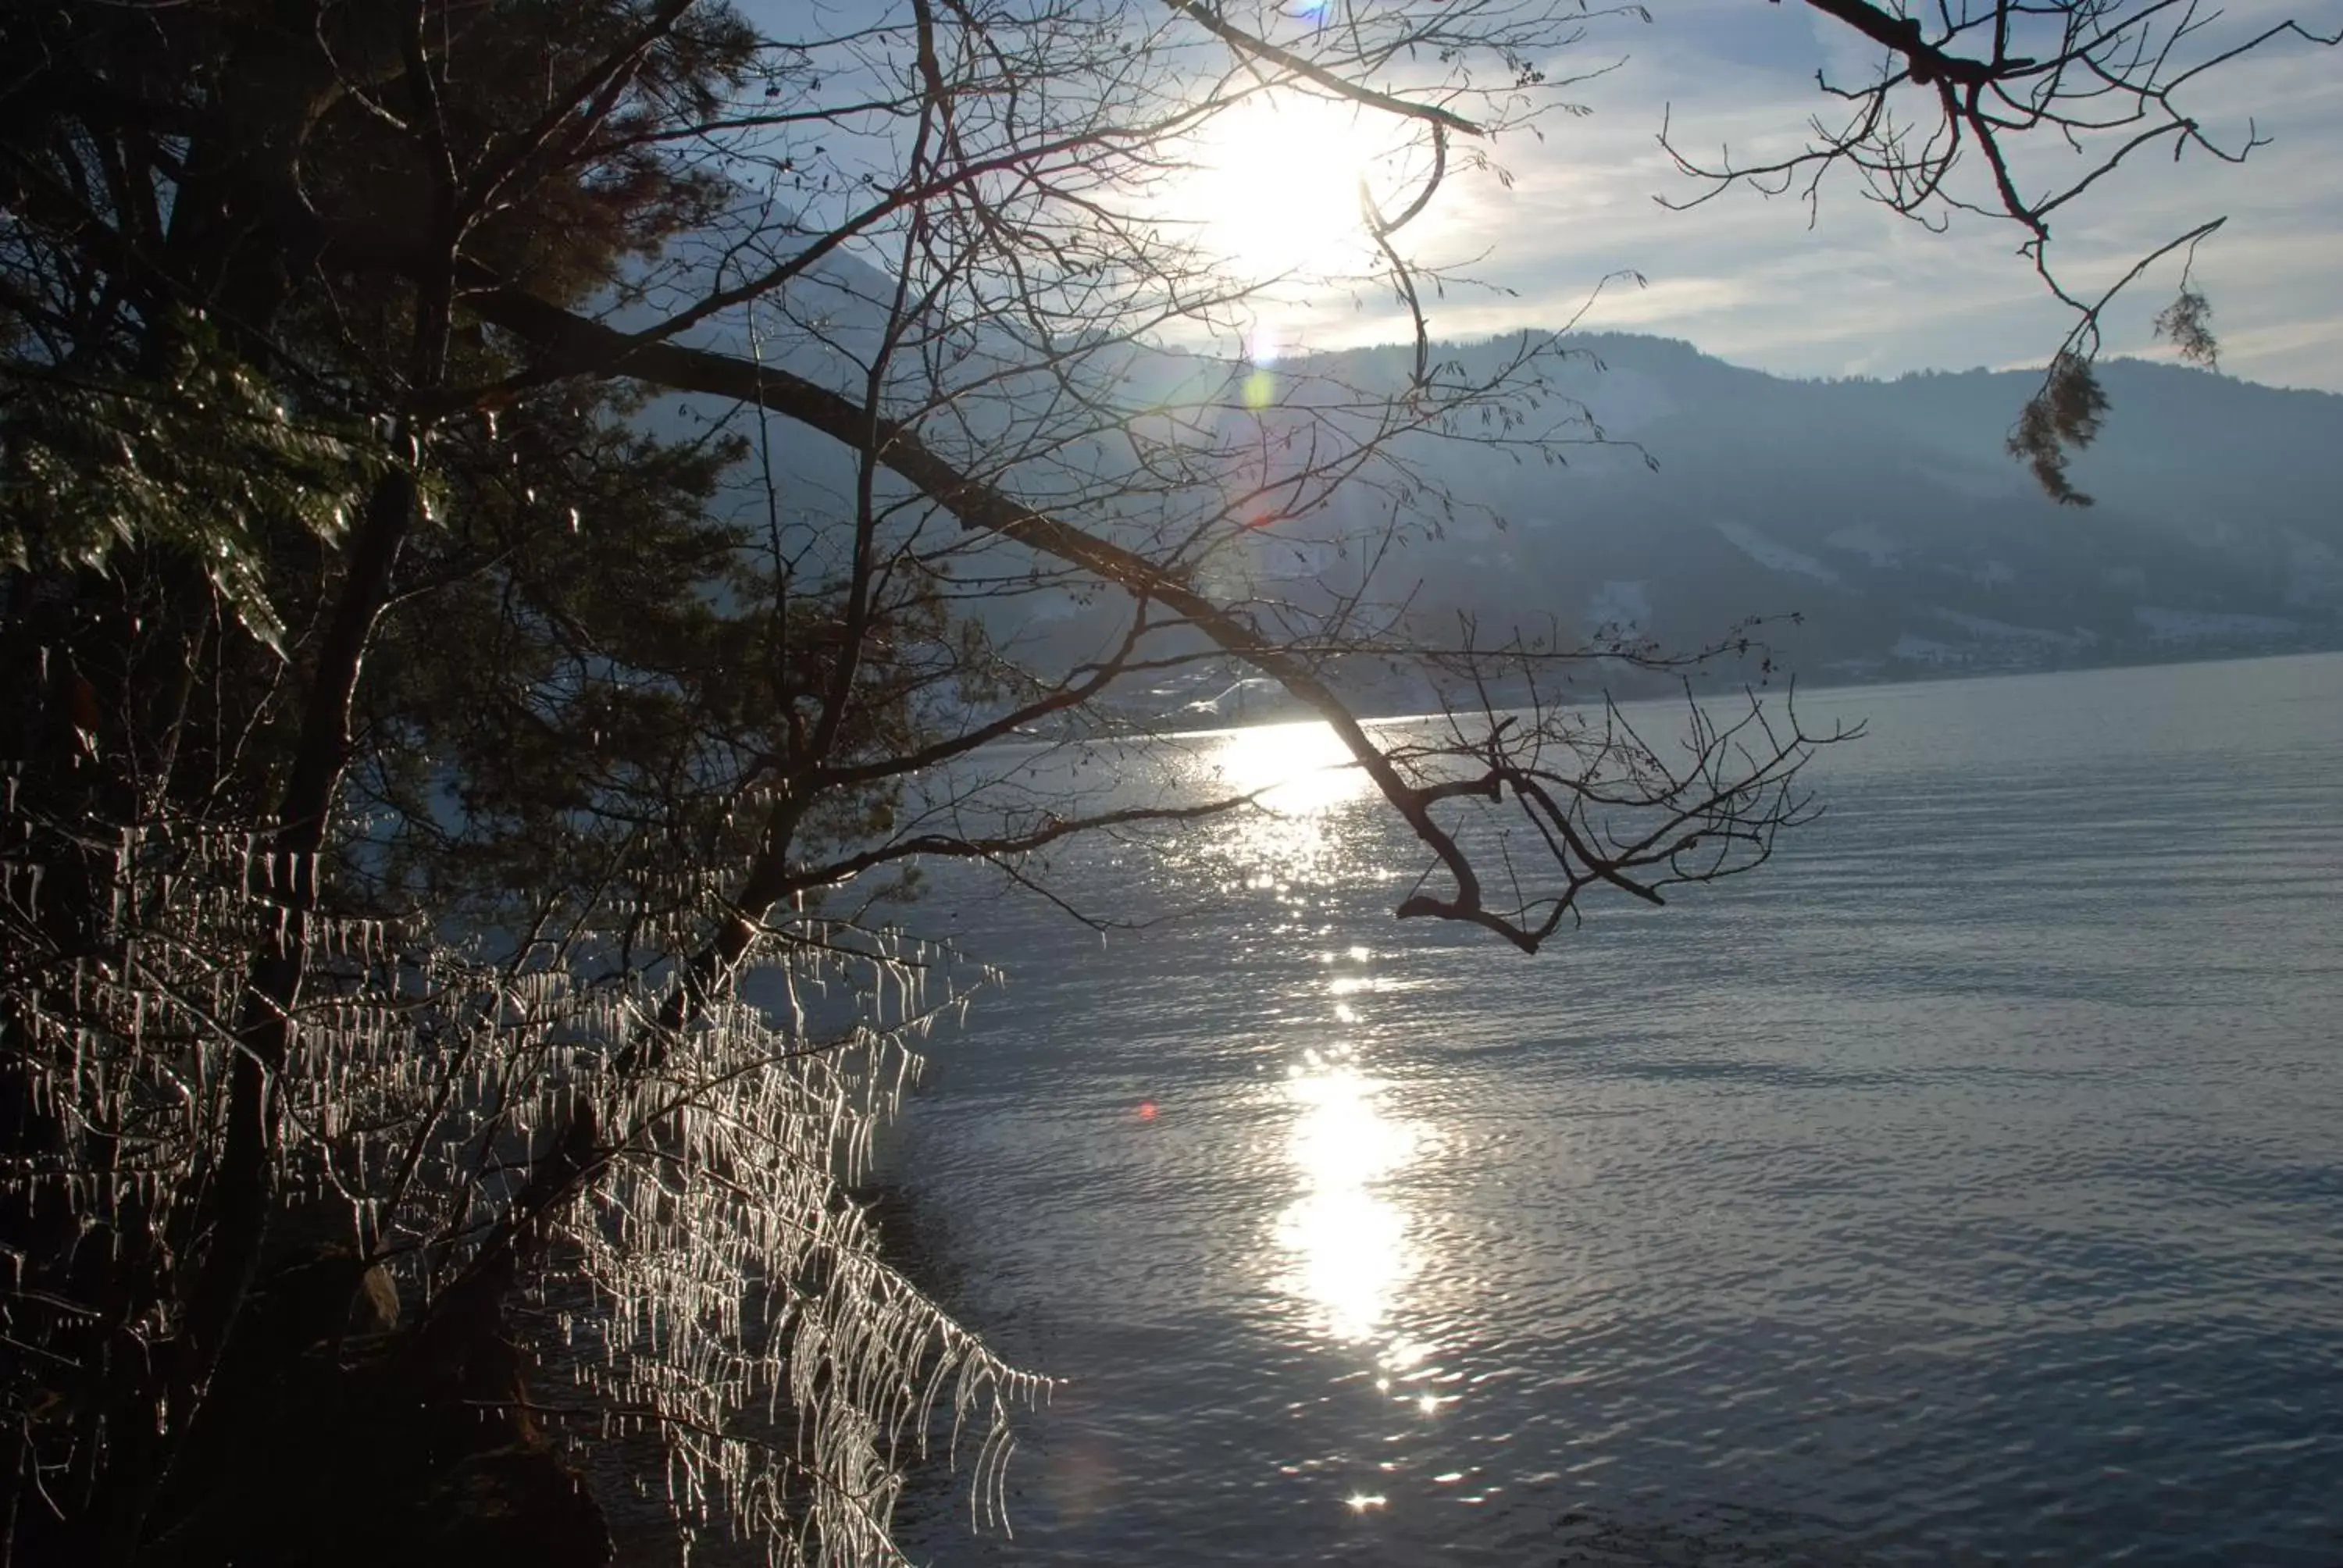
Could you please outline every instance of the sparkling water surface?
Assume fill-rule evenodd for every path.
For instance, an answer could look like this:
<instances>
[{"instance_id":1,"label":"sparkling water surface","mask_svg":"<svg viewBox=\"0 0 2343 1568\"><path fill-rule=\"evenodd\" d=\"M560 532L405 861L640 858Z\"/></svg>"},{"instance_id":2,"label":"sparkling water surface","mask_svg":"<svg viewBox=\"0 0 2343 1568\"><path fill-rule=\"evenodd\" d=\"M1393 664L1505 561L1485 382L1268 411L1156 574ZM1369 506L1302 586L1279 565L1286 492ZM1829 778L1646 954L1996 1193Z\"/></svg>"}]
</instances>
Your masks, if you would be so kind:
<instances>
[{"instance_id":1,"label":"sparkling water surface","mask_svg":"<svg viewBox=\"0 0 2343 1568\"><path fill-rule=\"evenodd\" d=\"M903 1510L913 1556L941 1563L1523 1563L1555 1561L2338 1564L2343 1540L2343 657L2317 657L1840 690L1800 698L1807 722L1867 720L1868 739L1825 752L1810 775L1830 810L1752 879L1684 892L1666 910L1610 904L1534 960L1474 933L1388 919L1415 865L1389 819L1340 774L1297 783L1283 812L1194 829L1167 868L1103 847L1061 861L1052 884L1085 908L1142 917L1216 902L1219 913L1101 939L1035 903L941 882L968 947L1010 976L934 1053L889 1160L914 1217L910 1242L958 1312L1013 1361L1063 1380L1048 1406L1023 1415L1007 1494L1013 1538L968 1536L965 1513L929 1484ZM1299 729L1222 740L1216 766L1271 778L1317 742Z\"/></svg>"}]
</instances>

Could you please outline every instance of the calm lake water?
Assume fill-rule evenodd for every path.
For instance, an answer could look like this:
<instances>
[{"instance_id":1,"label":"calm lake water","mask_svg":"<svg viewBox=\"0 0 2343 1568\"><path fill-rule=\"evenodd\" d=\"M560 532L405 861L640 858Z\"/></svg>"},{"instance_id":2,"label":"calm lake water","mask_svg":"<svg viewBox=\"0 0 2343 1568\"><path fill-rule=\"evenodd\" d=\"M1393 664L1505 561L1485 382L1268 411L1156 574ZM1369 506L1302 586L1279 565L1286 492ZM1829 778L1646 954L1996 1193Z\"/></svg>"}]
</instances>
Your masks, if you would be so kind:
<instances>
[{"instance_id":1,"label":"calm lake water","mask_svg":"<svg viewBox=\"0 0 2343 1568\"><path fill-rule=\"evenodd\" d=\"M1055 867L1056 885L1091 905L1153 910L1211 896L1224 912L1101 940L1025 899L959 902L968 945L1010 971L962 1032L937 1045L890 1161L951 1304L1014 1361L1063 1380L1049 1406L1023 1416L1008 1491L1014 1539L978 1538L940 1495L907 1505L913 1553L941 1563L1537 1563L1604 1547L1617 1562L2343 1563L2343 657L2320 657L1844 690L1801 698L1808 719L1867 719L1871 735L1815 764L1829 814L1753 879L1684 893L1665 911L1603 905L1584 930L1528 960L1485 938L1388 920L1403 855L1377 809L1336 789L1293 815L1198 829L1167 874L1098 850Z\"/></svg>"}]
</instances>

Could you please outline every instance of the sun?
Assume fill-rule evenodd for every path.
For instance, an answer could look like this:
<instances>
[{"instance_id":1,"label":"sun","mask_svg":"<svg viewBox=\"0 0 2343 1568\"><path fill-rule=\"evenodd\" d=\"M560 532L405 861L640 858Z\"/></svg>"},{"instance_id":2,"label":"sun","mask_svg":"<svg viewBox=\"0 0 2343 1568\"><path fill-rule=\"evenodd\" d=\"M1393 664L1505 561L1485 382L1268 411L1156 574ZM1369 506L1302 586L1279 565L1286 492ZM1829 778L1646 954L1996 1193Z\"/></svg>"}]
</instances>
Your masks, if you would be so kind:
<instances>
[{"instance_id":1,"label":"sun","mask_svg":"<svg viewBox=\"0 0 2343 1568\"><path fill-rule=\"evenodd\" d=\"M1419 161L1408 126L1362 106L1290 91L1258 94L1214 117L1194 141L1191 171L1179 184L1172 200L1205 250L1248 276L1258 278L1353 276L1372 265L1374 246L1359 201L1362 181L1377 203L1389 209L1395 193L1407 191Z\"/></svg>"}]
</instances>

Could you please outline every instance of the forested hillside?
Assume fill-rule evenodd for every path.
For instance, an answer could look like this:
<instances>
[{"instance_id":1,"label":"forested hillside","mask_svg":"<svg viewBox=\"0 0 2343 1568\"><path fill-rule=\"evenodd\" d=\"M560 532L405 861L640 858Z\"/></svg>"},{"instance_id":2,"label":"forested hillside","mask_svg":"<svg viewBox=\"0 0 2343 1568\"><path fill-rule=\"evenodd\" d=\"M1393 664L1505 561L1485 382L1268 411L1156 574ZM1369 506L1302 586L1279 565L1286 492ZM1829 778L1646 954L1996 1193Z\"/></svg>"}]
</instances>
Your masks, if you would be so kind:
<instances>
[{"instance_id":1,"label":"forested hillside","mask_svg":"<svg viewBox=\"0 0 2343 1568\"><path fill-rule=\"evenodd\" d=\"M1568 339L1582 355L1555 376L1557 391L1582 399L1610 445L1578 447L1564 467L1427 461L1427 474L1472 503L1448 522L1446 548L1417 549L1399 573L1422 581L1418 610L1468 609L1486 624L1554 618L1566 641L1616 626L1676 647L1698 643L1751 614L1769 617L1765 634L1802 675L1852 678L1943 670L2038 668L2338 645L2343 623L2343 396L2271 388L2192 368L2117 360L2100 371L2112 405L2103 433L2073 470L2092 507L2054 504L2005 447L2013 417L2041 381L2038 371L1926 373L1890 380L1795 381L1730 366L1669 339L1590 334ZM1262 541L1263 569L1282 578L1300 575L1303 558ZM1398 376L1403 354L1396 349L1345 356ZM1288 532L1329 537L1341 530L1299 519ZM1449 349L1468 365L1491 347Z\"/></svg>"}]
</instances>

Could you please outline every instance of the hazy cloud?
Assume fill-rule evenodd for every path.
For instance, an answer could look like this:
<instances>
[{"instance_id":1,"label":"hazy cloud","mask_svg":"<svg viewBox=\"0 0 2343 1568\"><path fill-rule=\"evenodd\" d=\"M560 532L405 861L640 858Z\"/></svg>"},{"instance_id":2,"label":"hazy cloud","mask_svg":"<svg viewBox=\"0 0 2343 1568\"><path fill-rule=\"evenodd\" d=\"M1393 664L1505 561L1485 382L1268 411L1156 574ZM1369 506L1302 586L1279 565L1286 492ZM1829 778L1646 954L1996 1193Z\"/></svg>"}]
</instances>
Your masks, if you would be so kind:
<instances>
[{"instance_id":1,"label":"hazy cloud","mask_svg":"<svg viewBox=\"0 0 2343 1568\"><path fill-rule=\"evenodd\" d=\"M1558 323L1578 308L1598 279L1623 268L1643 273L1650 287L1607 290L1586 325L1681 336L1710 352L1785 374L1831 375L2039 362L2064 335L2067 320L2015 252L2022 233L1977 217L1935 236L1867 200L1852 178L1828 183L1812 221L1798 199L1729 190L1694 212L1670 211L1653 198L1690 199L1701 194L1656 145L1664 120L1687 152L1764 158L1802 146L1809 116L1833 109L1813 83L1817 65L1852 82L1874 64L1862 40L1800 6L1704 0L1657 9L1651 26L1615 25L1590 39L1573 58L1582 68L1627 54L1619 68L1573 91L1594 114L1544 122L1544 136L1509 136L1493 151L1513 183L1467 172L1443 195L1418 248L1511 294L1454 290L1432 303L1434 331L1457 336ZM2241 166L2157 156L2110 180L2059 219L2056 256L2072 286L2104 286L2144 253L2195 224L2225 214L2230 222L2199 254L2197 276L2213 296L2227 371L2253 379L2343 390L2343 53L2284 43L2228 67L2202 101L2208 129L2241 140L2249 123L2274 140ZM2155 354L2150 323L2178 279L2177 263L2151 275L2108 320L2110 351ZM1388 336L1393 321L1373 309L1318 316L1309 337L1328 345ZM2046 178L2077 166L2073 154L2047 145L2028 151ZM2280 13L2251 5L2225 24L2247 32Z\"/></svg>"}]
</instances>

